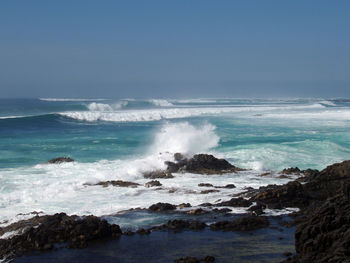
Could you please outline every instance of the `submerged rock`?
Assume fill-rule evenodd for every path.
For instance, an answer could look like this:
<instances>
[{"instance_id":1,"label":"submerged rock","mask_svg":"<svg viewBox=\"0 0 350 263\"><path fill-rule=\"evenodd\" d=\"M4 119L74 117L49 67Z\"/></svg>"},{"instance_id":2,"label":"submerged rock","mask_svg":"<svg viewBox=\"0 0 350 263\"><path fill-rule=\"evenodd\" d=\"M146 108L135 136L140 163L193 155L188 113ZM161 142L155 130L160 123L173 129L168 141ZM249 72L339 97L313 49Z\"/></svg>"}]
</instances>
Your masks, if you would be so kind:
<instances>
[{"instance_id":1,"label":"submerged rock","mask_svg":"<svg viewBox=\"0 0 350 263\"><path fill-rule=\"evenodd\" d=\"M195 220L186 220L176 219L174 220L170 220L165 224L158 226L152 228L152 230L160 230L165 229L172 230L176 232L181 231L185 229L196 230L202 230L208 226L203 222Z\"/></svg>"},{"instance_id":2,"label":"submerged rock","mask_svg":"<svg viewBox=\"0 0 350 263\"><path fill-rule=\"evenodd\" d=\"M56 164L67 162L74 162L74 160L69 157L57 157L59 158L55 158L48 161L49 162L47 163Z\"/></svg>"},{"instance_id":3,"label":"submerged rock","mask_svg":"<svg viewBox=\"0 0 350 263\"><path fill-rule=\"evenodd\" d=\"M210 225L211 230L235 231L248 231L255 230L260 228L264 228L269 226L269 222L267 218L265 217L255 216L251 216L249 217L242 217L235 220L229 221L221 221Z\"/></svg>"}]
</instances>

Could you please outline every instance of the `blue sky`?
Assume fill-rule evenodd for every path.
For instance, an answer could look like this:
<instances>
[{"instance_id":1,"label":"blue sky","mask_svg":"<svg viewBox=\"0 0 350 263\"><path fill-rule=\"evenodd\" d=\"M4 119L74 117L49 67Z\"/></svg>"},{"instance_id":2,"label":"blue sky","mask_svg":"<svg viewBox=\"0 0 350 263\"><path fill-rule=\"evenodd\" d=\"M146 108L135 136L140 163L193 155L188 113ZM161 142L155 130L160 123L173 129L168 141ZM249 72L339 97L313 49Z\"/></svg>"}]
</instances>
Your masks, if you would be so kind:
<instances>
[{"instance_id":1,"label":"blue sky","mask_svg":"<svg viewBox=\"0 0 350 263\"><path fill-rule=\"evenodd\" d=\"M141 97L169 98L202 97L350 97L350 1L210 1L204 0L94 1L31 1L5 0L0 2L0 97L106 97L110 98Z\"/></svg>"}]
</instances>

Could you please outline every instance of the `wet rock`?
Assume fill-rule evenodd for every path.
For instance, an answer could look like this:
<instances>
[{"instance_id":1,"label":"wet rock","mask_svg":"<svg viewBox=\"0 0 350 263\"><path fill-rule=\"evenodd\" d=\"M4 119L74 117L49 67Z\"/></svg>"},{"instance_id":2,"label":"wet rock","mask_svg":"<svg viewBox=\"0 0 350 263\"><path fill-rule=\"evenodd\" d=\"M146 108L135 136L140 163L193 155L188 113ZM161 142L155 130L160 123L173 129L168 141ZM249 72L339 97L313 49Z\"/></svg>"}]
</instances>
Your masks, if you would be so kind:
<instances>
[{"instance_id":1,"label":"wet rock","mask_svg":"<svg viewBox=\"0 0 350 263\"><path fill-rule=\"evenodd\" d=\"M198 206L205 207L209 207L214 205L210 203L203 203Z\"/></svg>"},{"instance_id":2,"label":"wet rock","mask_svg":"<svg viewBox=\"0 0 350 263\"><path fill-rule=\"evenodd\" d=\"M143 174L144 178L151 179L158 179L162 178L163 179L167 179L174 178L174 176L169 172L161 170L157 170L155 171L147 172Z\"/></svg>"},{"instance_id":3,"label":"wet rock","mask_svg":"<svg viewBox=\"0 0 350 263\"><path fill-rule=\"evenodd\" d=\"M213 187L215 186L209 183L201 183L197 185L200 187Z\"/></svg>"},{"instance_id":4,"label":"wet rock","mask_svg":"<svg viewBox=\"0 0 350 263\"><path fill-rule=\"evenodd\" d=\"M232 189L237 187L233 184L228 184L224 186L215 186L215 188L221 188Z\"/></svg>"},{"instance_id":5,"label":"wet rock","mask_svg":"<svg viewBox=\"0 0 350 263\"><path fill-rule=\"evenodd\" d=\"M204 154L198 154L189 159L182 159L175 163L173 162L164 162L167 166L167 172L185 172L201 174L219 174L239 171L243 170L234 166L224 159L218 159L212 155Z\"/></svg>"},{"instance_id":6,"label":"wet rock","mask_svg":"<svg viewBox=\"0 0 350 263\"><path fill-rule=\"evenodd\" d=\"M210 189L208 190L204 190L200 191L200 194L207 194L211 193L220 192L219 190Z\"/></svg>"},{"instance_id":7,"label":"wet rock","mask_svg":"<svg viewBox=\"0 0 350 263\"><path fill-rule=\"evenodd\" d=\"M247 210L249 211L254 215L259 215L264 214L264 209L266 209L266 205L260 202L257 202L257 204L253 206L252 206Z\"/></svg>"},{"instance_id":8,"label":"wet rock","mask_svg":"<svg viewBox=\"0 0 350 263\"><path fill-rule=\"evenodd\" d=\"M264 204L269 208L280 209L287 207L306 207L309 203L310 199L302 184L296 181L292 181L284 185L270 185L266 187L260 187L259 192L250 198L250 201L257 202Z\"/></svg>"},{"instance_id":9,"label":"wet rock","mask_svg":"<svg viewBox=\"0 0 350 263\"><path fill-rule=\"evenodd\" d=\"M47 163L56 164L67 162L74 162L74 160L69 157L57 157L59 158L55 158L48 161L49 162Z\"/></svg>"},{"instance_id":10,"label":"wet rock","mask_svg":"<svg viewBox=\"0 0 350 263\"><path fill-rule=\"evenodd\" d=\"M298 167L291 167L289 168L284 169L279 173L282 174L289 175L293 174L300 175L301 171Z\"/></svg>"},{"instance_id":11,"label":"wet rock","mask_svg":"<svg viewBox=\"0 0 350 263\"><path fill-rule=\"evenodd\" d=\"M159 202L159 203L154 204L149 207L148 209L153 212L159 212L175 210L176 208L176 206L168 203L163 203Z\"/></svg>"},{"instance_id":12,"label":"wet rock","mask_svg":"<svg viewBox=\"0 0 350 263\"><path fill-rule=\"evenodd\" d=\"M233 198L227 201L224 201L216 204L214 205L218 207L222 206L237 207L248 207L252 205L252 201L245 199L241 197L239 198Z\"/></svg>"},{"instance_id":13,"label":"wet rock","mask_svg":"<svg viewBox=\"0 0 350 263\"><path fill-rule=\"evenodd\" d=\"M162 184L157 180L153 180L148 182L144 185L147 187L153 187L162 186Z\"/></svg>"},{"instance_id":14,"label":"wet rock","mask_svg":"<svg viewBox=\"0 0 350 263\"><path fill-rule=\"evenodd\" d=\"M251 216L249 217L242 217L235 220L229 221L221 221L210 225L211 230L236 231L248 231L255 230L260 228L264 228L269 226L269 222L267 218L265 217L255 216Z\"/></svg>"},{"instance_id":15,"label":"wet rock","mask_svg":"<svg viewBox=\"0 0 350 263\"><path fill-rule=\"evenodd\" d=\"M220 213L228 213L232 211L231 209L227 208L217 209L219 208L215 208L214 207L213 212Z\"/></svg>"},{"instance_id":16,"label":"wet rock","mask_svg":"<svg viewBox=\"0 0 350 263\"><path fill-rule=\"evenodd\" d=\"M132 182L119 180L114 180L110 181L102 181L95 184L84 184L89 186L94 185L99 185L105 187L111 186L122 187L130 187L134 188L140 185L140 184Z\"/></svg>"},{"instance_id":17,"label":"wet rock","mask_svg":"<svg viewBox=\"0 0 350 263\"><path fill-rule=\"evenodd\" d=\"M23 252L33 250L45 250L52 249L55 244L64 244L69 248L82 248L87 246L90 241L108 238L119 237L122 233L118 225L111 225L106 221L94 216L79 217L77 216L69 216L63 213L48 216L44 216L39 225L31 226L24 231L21 235L17 235L7 240L1 240L0 245L0 258L10 257L14 257L22 254Z\"/></svg>"},{"instance_id":18,"label":"wet rock","mask_svg":"<svg viewBox=\"0 0 350 263\"><path fill-rule=\"evenodd\" d=\"M140 235L149 235L151 233L150 230L142 228L139 229L135 232Z\"/></svg>"},{"instance_id":19,"label":"wet rock","mask_svg":"<svg viewBox=\"0 0 350 263\"><path fill-rule=\"evenodd\" d=\"M178 162L179 162L185 159L185 156L183 154L179 153L175 153L174 156L175 161Z\"/></svg>"},{"instance_id":20,"label":"wet rock","mask_svg":"<svg viewBox=\"0 0 350 263\"><path fill-rule=\"evenodd\" d=\"M199 208L198 209L194 209L186 212L186 214L193 215L200 215L204 214L209 213L209 212L203 209Z\"/></svg>"},{"instance_id":21,"label":"wet rock","mask_svg":"<svg viewBox=\"0 0 350 263\"><path fill-rule=\"evenodd\" d=\"M183 203L177 206L182 209L183 208L187 208L191 207L191 204L189 203Z\"/></svg>"}]
</instances>

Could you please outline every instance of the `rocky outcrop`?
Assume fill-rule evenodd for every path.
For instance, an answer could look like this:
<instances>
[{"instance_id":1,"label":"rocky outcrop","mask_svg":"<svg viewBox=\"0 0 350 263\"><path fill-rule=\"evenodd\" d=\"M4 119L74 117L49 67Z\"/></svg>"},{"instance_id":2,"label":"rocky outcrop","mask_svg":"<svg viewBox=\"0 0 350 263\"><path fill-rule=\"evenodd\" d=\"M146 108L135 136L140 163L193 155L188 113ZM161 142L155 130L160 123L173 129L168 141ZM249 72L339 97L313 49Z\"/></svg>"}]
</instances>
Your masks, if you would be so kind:
<instances>
[{"instance_id":1,"label":"rocky outcrop","mask_svg":"<svg viewBox=\"0 0 350 263\"><path fill-rule=\"evenodd\" d=\"M159 203L154 204L149 207L148 210L154 212L161 212L175 210L176 208L176 206L168 203L163 203L159 202Z\"/></svg>"},{"instance_id":2,"label":"rocky outcrop","mask_svg":"<svg viewBox=\"0 0 350 263\"><path fill-rule=\"evenodd\" d=\"M162 184L157 180L153 180L148 182L144 185L149 188L149 187L153 187L162 186Z\"/></svg>"},{"instance_id":3,"label":"rocky outcrop","mask_svg":"<svg viewBox=\"0 0 350 263\"><path fill-rule=\"evenodd\" d=\"M252 205L252 201L245 199L241 197L239 198L233 198L227 201L225 201L215 204L215 206L219 207L223 206L236 207L248 207Z\"/></svg>"},{"instance_id":4,"label":"rocky outcrop","mask_svg":"<svg viewBox=\"0 0 350 263\"><path fill-rule=\"evenodd\" d=\"M235 172L243 170L239 168L234 166L224 159L218 159L212 155L206 154L195 154L192 158L188 159L179 159L180 157L174 159L178 162L164 162L167 166L167 172L173 173L176 172L185 172L201 174L219 174L226 173Z\"/></svg>"},{"instance_id":5,"label":"rocky outcrop","mask_svg":"<svg viewBox=\"0 0 350 263\"><path fill-rule=\"evenodd\" d=\"M169 172L167 171L157 170L155 171L147 172L143 174L144 178L151 179L167 179L174 178L174 176Z\"/></svg>"},{"instance_id":6,"label":"rocky outcrop","mask_svg":"<svg viewBox=\"0 0 350 263\"><path fill-rule=\"evenodd\" d=\"M152 228L152 230L159 230L166 229L176 231L176 232L181 231L185 229L196 230L202 230L208 226L203 222L195 220L183 220L177 219L175 220L170 220L165 224L158 226Z\"/></svg>"},{"instance_id":7,"label":"rocky outcrop","mask_svg":"<svg viewBox=\"0 0 350 263\"><path fill-rule=\"evenodd\" d=\"M59 158L55 158L48 161L48 163L54 164L58 164L66 162L73 162L74 160L68 157L57 157Z\"/></svg>"},{"instance_id":8,"label":"rocky outcrop","mask_svg":"<svg viewBox=\"0 0 350 263\"><path fill-rule=\"evenodd\" d=\"M210 227L211 230L234 231L248 231L255 230L260 228L264 228L269 226L269 222L267 218L265 217L253 216L249 216L251 217L242 217L235 220L229 221L222 221L215 223L211 224Z\"/></svg>"},{"instance_id":9,"label":"rocky outcrop","mask_svg":"<svg viewBox=\"0 0 350 263\"><path fill-rule=\"evenodd\" d=\"M69 248L82 248L87 246L91 241L108 238L119 237L122 233L118 225L111 225L106 221L94 216L79 217L77 216L69 216L63 213L47 216L43 216L40 220L36 219L40 224L29 227L21 234L5 240L0 240L0 258L11 258L19 255L26 251L33 250L48 250L54 248L55 244L63 244Z\"/></svg>"},{"instance_id":10,"label":"rocky outcrop","mask_svg":"<svg viewBox=\"0 0 350 263\"><path fill-rule=\"evenodd\" d=\"M91 184L87 183L85 185L93 186L94 185L99 185L105 187L111 186L122 187L130 187L134 188L139 186L140 184L132 182L119 180L114 180L110 181L102 181L95 184Z\"/></svg>"}]
</instances>

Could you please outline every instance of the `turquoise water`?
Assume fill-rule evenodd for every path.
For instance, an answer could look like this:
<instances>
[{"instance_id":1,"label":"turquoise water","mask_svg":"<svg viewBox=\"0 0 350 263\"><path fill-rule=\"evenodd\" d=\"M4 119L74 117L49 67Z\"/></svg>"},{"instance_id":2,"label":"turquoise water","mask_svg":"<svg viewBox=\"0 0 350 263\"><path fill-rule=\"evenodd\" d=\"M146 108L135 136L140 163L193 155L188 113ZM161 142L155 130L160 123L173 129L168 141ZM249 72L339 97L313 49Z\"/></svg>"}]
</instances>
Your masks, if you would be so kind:
<instances>
[{"instance_id":1,"label":"turquoise water","mask_svg":"<svg viewBox=\"0 0 350 263\"><path fill-rule=\"evenodd\" d=\"M308 168L321 169L332 163L350 159L350 101L345 99L322 100L318 99L265 100L241 99L150 100L133 100L129 99L116 101L99 99L94 100L74 99L0 99L0 215L0 220L12 220L18 214L38 210L48 213L63 211L69 213L101 215L116 212L129 207L145 207L161 198L170 202L179 202L185 198L197 204L220 197L214 193L205 197L196 195L183 194L184 188L195 189L198 182L205 180L220 183L233 182L239 185L237 191L247 186L256 187L270 183L284 183L272 177L263 180L257 175L266 171L277 172L286 167L295 166L304 169ZM147 189L116 189L92 187L88 188L84 183L118 179L135 181L143 184L142 171L164 168L163 162L171 159L174 152L182 152L189 155L201 152L211 153L226 158L235 165L252 170L246 174L234 174L227 177L217 177L203 178L193 175L180 175L174 179L167 181L168 186L180 189L179 194L169 195L166 191L158 193ZM51 159L60 156L69 156L77 161L72 164L50 165L44 163ZM108 199L115 202L110 206Z\"/></svg>"}]
</instances>

